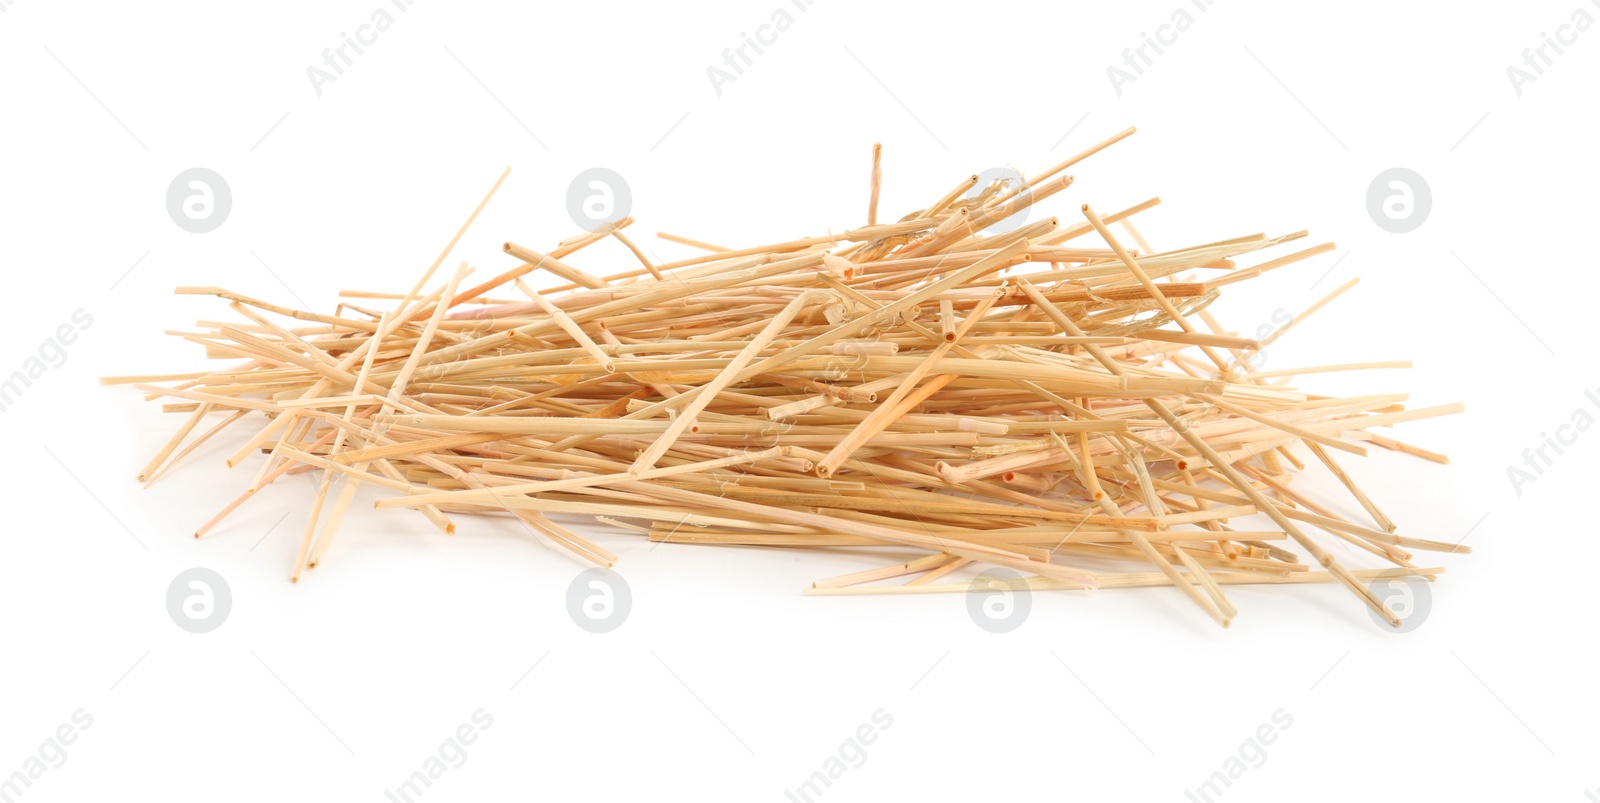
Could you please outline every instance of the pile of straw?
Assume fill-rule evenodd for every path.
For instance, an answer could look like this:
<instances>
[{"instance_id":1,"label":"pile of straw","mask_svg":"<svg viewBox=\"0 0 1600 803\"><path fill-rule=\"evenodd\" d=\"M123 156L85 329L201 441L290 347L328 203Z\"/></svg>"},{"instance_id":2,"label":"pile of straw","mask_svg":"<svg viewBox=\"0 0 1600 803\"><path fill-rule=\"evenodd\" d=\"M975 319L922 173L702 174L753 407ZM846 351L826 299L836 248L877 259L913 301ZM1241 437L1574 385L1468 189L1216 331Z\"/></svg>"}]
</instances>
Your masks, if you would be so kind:
<instances>
[{"instance_id":1,"label":"pile of straw","mask_svg":"<svg viewBox=\"0 0 1600 803\"><path fill-rule=\"evenodd\" d=\"M1335 452L1364 455L1367 443L1439 460L1443 458L1367 430L1460 410L1458 405L1408 410L1402 394L1332 398L1287 386L1286 371L1254 372L1251 356L1351 286L1342 287L1263 341L1232 334L1206 310L1222 289L1332 250L1331 243L1265 259L1265 253L1306 235L1255 235L1157 252L1147 247L1129 220L1158 199L1104 215L1083 204L1071 222L1047 217L996 235L985 231L1073 185L1067 168L1133 133L1131 128L1025 181L978 186L976 175L895 223L877 223L881 152L875 148L866 225L840 233L733 250L663 234L706 251L695 258L655 265L627 236L628 218L573 237L546 254L507 242L515 266L474 285L469 265L435 276L483 204L408 293L349 292L333 314L289 309L213 288L179 288L228 300L240 320L177 333L230 366L182 376L119 377L188 419L139 477L148 481L230 424L264 419L227 462L266 453L247 490L197 531L197 538L265 486L295 472L322 473L291 578L325 560L358 486L392 492L377 507L410 509L451 534L458 516L511 516L588 562L611 567L617 556L561 522L580 516L660 542L818 549L892 545L910 551L908 562L816 582L813 594L960 591L966 584L933 582L965 567L1013 569L1029 589L1173 585L1223 626L1237 613L1222 590L1229 583L1341 582L1393 625L1399 621L1366 586L1375 580L1440 572L1413 564L1411 550L1468 551L1454 545L1405 537L1335 460ZM1289 486L1306 462L1336 477L1367 517L1354 521ZM1383 569L1351 570L1326 550L1338 540ZM641 265L601 276L606 251ZM555 285L536 290L522 277L553 273ZM1396 367L1372 362L1313 371Z\"/></svg>"}]
</instances>

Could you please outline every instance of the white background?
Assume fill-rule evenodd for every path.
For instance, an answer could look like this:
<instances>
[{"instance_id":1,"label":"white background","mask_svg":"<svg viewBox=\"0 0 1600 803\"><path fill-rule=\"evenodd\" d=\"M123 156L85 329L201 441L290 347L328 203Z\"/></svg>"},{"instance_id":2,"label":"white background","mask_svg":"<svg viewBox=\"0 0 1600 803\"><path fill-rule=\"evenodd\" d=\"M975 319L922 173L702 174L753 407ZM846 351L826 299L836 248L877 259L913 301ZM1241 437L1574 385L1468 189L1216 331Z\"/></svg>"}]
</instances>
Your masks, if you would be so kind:
<instances>
[{"instance_id":1,"label":"white background","mask_svg":"<svg viewBox=\"0 0 1600 803\"><path fill-rule=\"evenodd\" d=\"M415 4L318 97L305 71L387 0L277 3L64 3L8 0L0 17L0 261L7 277L0 374L15 370L79 307L94 324L1 418L6 513L0 595L0 775L15 772L80 707L94 722L19 800L383 799L481 707L494 723L423 797L428 801L562 798L782 800L881 707L894 721L821 800L1016 796L1079 800L1183 800L1280 708L1294 721L1225 795L1228 801L1384 797L1576 800L1600 786L1594 674L1593 492L1600 433L1586 433L1518 496L1505 470L1573 414L1600 380L1593 353L1594 102L1600 31L1586 31L1518 96L1505 70L1571 16L1581 0L1541 0L1486 12L1446 3L1283 4L1220 0L1119 96L1105 74L1181 1L1081 4L868 4L818 0L719 96L705 74L781 1L703 4ZM171 296L173 285L211 285L329 312L340 288L407 290L506 165L513 174L454 254L487 271L505 268L504 239L544 250L573 233L564 193L578 170L607 165L631 184L635 238L666 260L694 253L648 235L662 229L736 247L849 228L864 223L870 144L884 142L884 218L922 207L967 174L1008 163L1029 174L1134 123L1141 133L1073 169L1078 184L1045 208L1072 224L1083 201L1108 211L1160 194L1164 204L1137 219L1156 248L1306 228L1341 250L1228 290L1214 310L1245 333L1359 275L1363 284L1271 348L1270 367L1412 358L1416 369L1306 380L1318 392L1411 391L1416 407L1464 400L1467 415L1404 426L1397 437L1452 455L1448 467L1382 451L1347 464L1408 535L1470 544L1473 556L1420 556L1445 568L1424 627L1404 636L1383 631L1341 587L1229 589L1242 615L1222 631L1173 589L1038 594L1021 629L997 636L974 627L961 596L805 598L810 580L895 561L893 550L823 554L663 545L597 529L633 590L633 614L617 632L593 636L568 619L565 590L582 565L502 520L467 520L449 540L409 513L356 506L327 562L296 586L286 581L313 486L297 477L261 494L200 542L189 535L255 474L220 465L241 434L211 444L148 491L133 476L180 421L97 376L195 369L199 350L160 333L228 315L216 299ZM182 632L165 611L167 584L193 565L220 571L233 590L232 616L210 635ZM1431 217L1410 235L1380 231L1366 211L1367 183L1395 165L1417 170L1433 189ZM209 235L181 231L164 209L168 182L195 165L219 171L233 191L232 215ZM574 260L597 273L631 264L626 251L605 243ZM1353 510L1319 471L1298 482Z\"/></svg>"}]
</instances>

